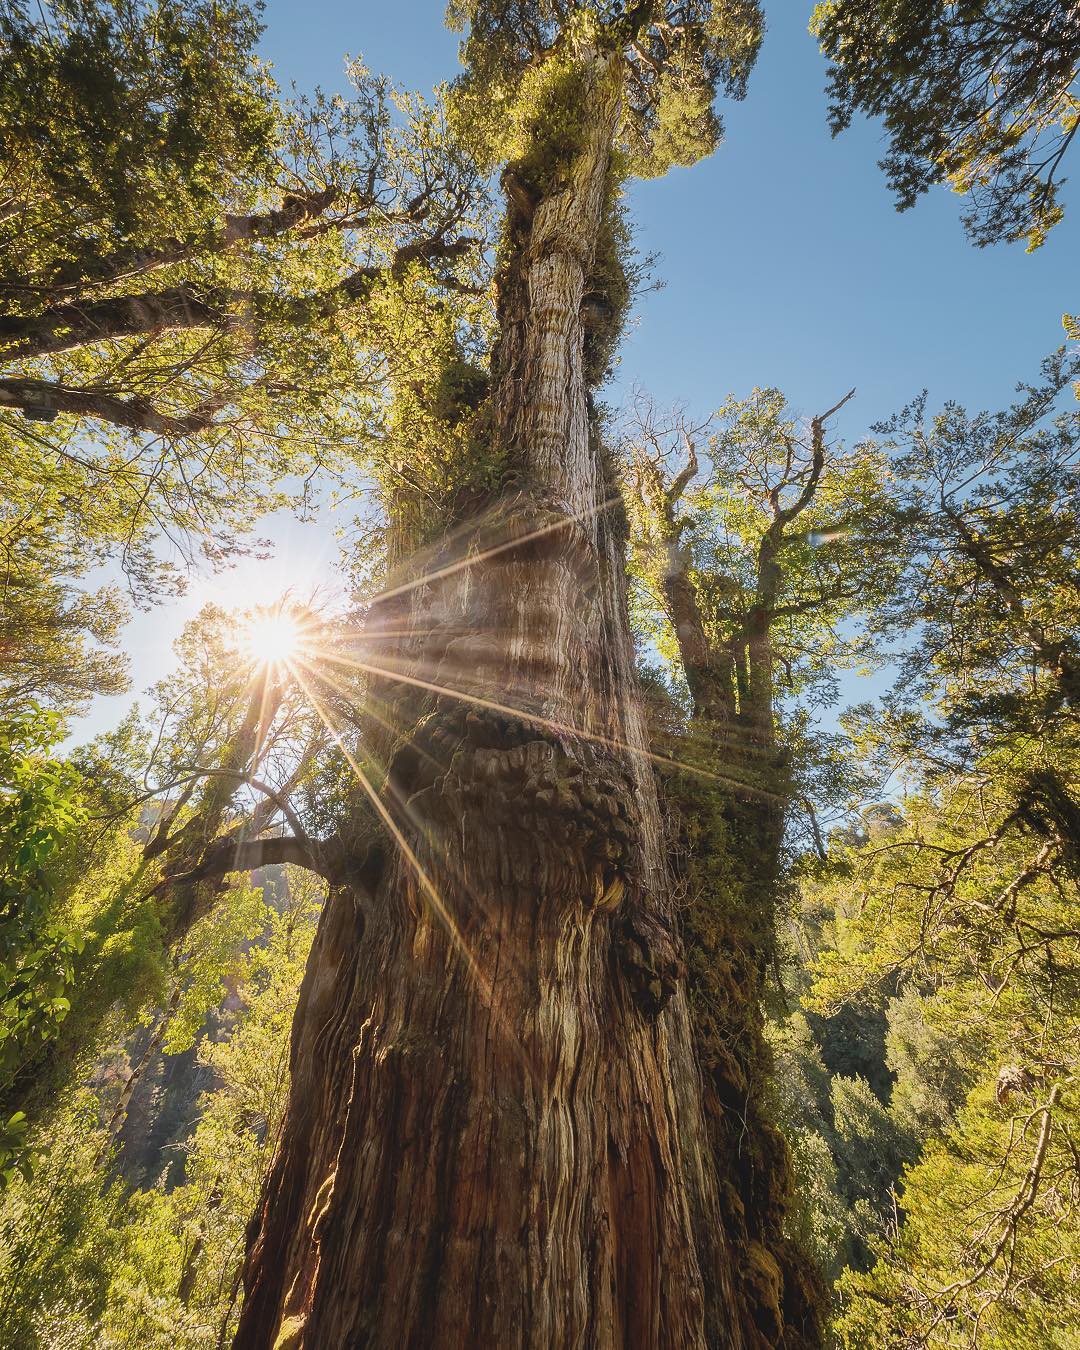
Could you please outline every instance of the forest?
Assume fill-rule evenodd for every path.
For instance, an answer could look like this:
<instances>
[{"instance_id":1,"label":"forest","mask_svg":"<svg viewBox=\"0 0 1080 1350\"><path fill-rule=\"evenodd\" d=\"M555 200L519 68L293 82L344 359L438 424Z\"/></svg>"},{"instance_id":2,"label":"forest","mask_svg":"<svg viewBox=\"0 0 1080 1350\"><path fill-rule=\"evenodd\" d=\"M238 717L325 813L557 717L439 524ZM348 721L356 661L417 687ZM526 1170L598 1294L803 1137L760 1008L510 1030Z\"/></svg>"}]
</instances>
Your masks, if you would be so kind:
<instances>
[{"instance_id":1,"label":"forest","mask_svg":"<svg viewBox=\"0 0 1080 1350\"><path fill-rule=\"evenodd\" d=\"M1080 1333L1080 351L1068 171L1080 118L1080 25L1074 0L822 0L797 7L799 77L813 86L823 156L886 211L890 241L941 219L917 267L932 290L974 259L1000 327L968 315L936 345L931 316L880 398L887 351L859 333L830 365L827 315L785 348L789 295L722 244L733 222L796 262L808 292L834 264L800 251L813 228L841 233L858 197L792 195L782 220L754 207L772 174L764 128L790 114L753 91L786 7L760 0L451 0L444 20L458 55L426 93L366 60L389 25L404 49L443 39L436 7L235 0L0 0L0 1350L1079 1350ZM1049 288L1055 322L1024 342L1026 277ZM717 154L715 218L692 220L685 194ZM319 36L340 89L302 78L304 29ZM728 288L704 343L690 316L697 288ZM917 280L882 246L880 308ZM282 542L292 531L322 552L315 573ZM726 370L740 332L758 370ZM673 325L649 338L659 286Z\"/></svg>"}]
</instances>

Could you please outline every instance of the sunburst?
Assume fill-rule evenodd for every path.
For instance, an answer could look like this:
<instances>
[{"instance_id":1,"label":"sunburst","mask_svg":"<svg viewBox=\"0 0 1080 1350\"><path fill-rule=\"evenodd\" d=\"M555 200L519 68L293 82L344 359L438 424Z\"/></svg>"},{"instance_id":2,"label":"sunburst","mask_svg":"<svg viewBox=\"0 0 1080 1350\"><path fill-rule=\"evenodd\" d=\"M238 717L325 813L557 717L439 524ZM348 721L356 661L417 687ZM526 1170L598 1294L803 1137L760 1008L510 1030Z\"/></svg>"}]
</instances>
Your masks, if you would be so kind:
<instances>
[{"instance_id":1,"label":"sunburst","mask_svg":"<svg viewBox=\"0 0 1080 1350\"><path fill-rule=\"evenodd\" d=\"M255 667L289 666L302 652L305 636L303 624L295 611L283 606L255 610L245 623L241 638L241 646L244 654Z\"/></svg>"}]
</instances>

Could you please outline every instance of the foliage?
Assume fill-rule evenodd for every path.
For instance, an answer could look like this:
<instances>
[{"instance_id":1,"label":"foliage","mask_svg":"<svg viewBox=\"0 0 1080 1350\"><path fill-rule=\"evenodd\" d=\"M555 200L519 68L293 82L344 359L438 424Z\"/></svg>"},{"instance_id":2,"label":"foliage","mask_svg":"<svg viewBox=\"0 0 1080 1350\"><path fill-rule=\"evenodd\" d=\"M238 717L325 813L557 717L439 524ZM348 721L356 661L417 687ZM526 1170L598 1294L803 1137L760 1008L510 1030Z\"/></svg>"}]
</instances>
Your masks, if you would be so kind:
<instances>
[{"instance_id":1,"label":"foliage","mask_svg":"<svg viewBox=\"0 0 1080 1350\"><path fill-rule=\"evenodd\" d=\"M900 774L892 801L872 803L815 842L792 875L799 893L783 943L785 1007L776 1004L769 1034L780 1067L773 1092L804 1199L787 1221L837 1281L833 1333L841 1346L1065 1346L1080 1332L1075 1296L1076 1251L1060 1230L1073 1227L1080 1185L1073 1142L1080 951L1074 920L1077 898L1076 575L1076 413L1062 405L1076 362L1059 351L1010 409L973 415L952 404L931 418L923 398L876 430L881 440L863 447L886 466L863 509L861 527L889 559L882 585L870 590L864 641L897 665L897 684L881 706L848 714L845 758L861 758L866 785Z\"/></svg>"},{"instance_id":2,"label":"foliage","mask_svg":"<svg viewBox=\"0 0 1080 1350\"><path fill-rule=\"evenodd\" d=\"M997 0L990 4L958 0L933 5L914 0L822 0L814 11L811 27L829 61L830 121L834 134L849 126L856 111L882 117L890 148L881 164L901 210L909 207L931 186L945 182L970 198L964 221L976 244L1027 238L1029 250L1038 247L1065 212L1059 200L1060 172L1080 120L1076 83L1080 67L1080 44L1073 7L1065 0Z\"/></svg>"},{"instance_id":3,"label":"foliage","mask_svg":"<svg viewBox=\"0 0 1080 1350\"><path fill-rule=\"evenodd\" d=\"M33 1179L18 1179L0 1199L0 1340L6 1345L26 1347L69 1346L74 1342L64 1339L69 1327L87 1326L102 1312L108 1287L108 1271L121 1250L120 1217L123 1203L118 1186L103 1183L99 1169L101 1136L96 1128L96 1106L89 1091L81 1090L67 1103L52 1124L47 1140L41 1140L40 1162Z\"/></svg>"},{"instance_id":4,"label":"foliage","mask_svg":"<svg viewBox=\"0 0 1080 1350\"><path fill-rule=\"evenodd\" d=\"M958 1106L964 1099L971 1080L970 1046L956 1036L954 1027L938 1014L933 997L923 996L909 983L887 1007L886 1062L892 1076L890 1109L899 1127L912 1139L942 1138L954 1123Z\"/></svg>"},{"instance_id":5,"label":"foliage","mask_svg":"<svg viewBox=\"0 0 1080 1350\"><path fill-rule=\"evenodd\" d=\"M840 1287L843 1304L838 1333L841 1345L891 1345L907 1334L929 1345L1066 1345L1080 1327L1080 1311L1072 1298L1078 1254L1062 1236L1074 1231L1078 1179L1073 1145L1080 952L1069 916L1075 913L1077 879L1071 870L1032 868L1032 842L1024 828L994 828L995 806L1009 795L1006 777L997 792L965 783L907 803L906 822L886 844L866 850L855 859L855 906L838 927L835 949L822 957L816 998L830 1005L883 969L902 971L909 983L889 1007L888 1058L896 1076L889 1110L900 1128L917 1131L923 1142L921 1158L902 1176L902 1222L883 1226L871 1241L878 1261L866 1276L846 1275Z\"/></svg>"},{"instance_id":6,"label":"foliage","mask_svg":"<svg viewBox=\"0 0 1080 1350\"><path fill-rule=\"evenodd\" d=\"M101 1172L110 1141L99 1114L102 1105L82 1090L37 1136L44 1160L33 1180L17 1181L0 1205L0 1271L5 1292L0 1308L0 1340L29 1348L147 1346L207 1350L230 1328L245 1232L286 1101L289 1025L322 901L323 887L309 875L290 868L281 910L261 909L262 924L255 943L227 948L240 1001L211 1041L200 1037L200 1055L213 1072L215 1087L201 1100L198 1123L186 1144L182 1182L169 1190L160 1185L130 1192Z\"/></svg>"},{"instance_id":7,"label":"foliage","mask_svg":"<svg viewBox=\"0 0 1080 1350\"><path fill-rule=\"evenodd\" d=\"M1080 360L1062 348L1045 360L1039 383L1019 386L1019 399L1005 411L970 414L954 403L929 417L924 396L876 429L891 460L890 487L874 526L882 547L899 560L901 576L876 621L883 639L900 641L901 675L883 734L910 762L963 769L976 765L981 752L1034 732L1062 750L1075 744L1080 662L1075 616L1080 586L1076 560L1080 533L1080 483L1076 471L1080 449L1080 413L1063 402L1080 370Z\"/></svg>"},{"instance_id":8,"label":"foliage","mask_svg":"<svg viewBox=\"0 0 1080 1350\"><path fill-rule=\"evenodd\" d=\"M0 650L4 660L0 676L0 710L15 715L31 702L69 714L84 714L92 695L121 693L127 688L127 657L115 650L127 612L115 586L87 592L52 574L54 566L63 574L63 553L54 537L49 547L49 564L23 557L12 563L11 554L18 555L22 522L6 520L6 503L0 501L0 531L4 532L0 549L8 559L0 589ZM77 564L67 575L80 570Z\"/></svg>"},{"instance_id":9,"label":"foliage","mask_svg":"<svg viewBox=\"0 0 1080 1350\"><path fill-rule=\"evenodd\" d=\"M387 329L394 332L399 354L392 380L393 396L387 414L382 454L374 468L386 519L368 532L356 552L362 558L392 565L447 532L465 507L498 485L501 466L484 443L485 405L490 383L486 362L491 317L480 304L450 306L418 285L381 299Z\"/></svg>"},{"instance_id":10,"label":"foliage","mask_svg":"<svg viewBox=\"0 0 1080 1350\"><path fill-rule=\"evenodd\" d=\"M255 1206L271 1150L276 1141L287 1098L289 1034L300 986L325 893L323 882L300 869L288 868L285 904L280 912L271 912L262 937L248 952L238 980L244 1007L230 1036L204 1046L201 1055L223 1086L204 1099L202 1115L190 1145L185 1174L187 1183L176 1196L176 1216L185 1233L190 1273L189 1306L219 1311L228 1298L230 1311L248 1223ZM200 1235L204 1240L197 1253L193 1248Z\"/></svg>"},{"instance_id":11,"label":"foliage","mask_svg":"<svg viewBox=\"0 0 1080 1350\"><path fill-rule=\"evenodd\" d=\"M39 908L22 904L18 910L23 944L37 962L18 970L11 955L13 993L0 1082L0 1114L16 1117L15 1133L37 1125L91 1068L104 1043L165 1005L170 1048L179 1051L221 996L221 986L244 936L263 921L258 890L217 881L195 888L172 880L191 868L218 832L232 830L256 839L276 818L282 798L302 792L320 739L312 734L312 713L300 707L297 690L280 689L267 670L259 676L238 649L235 620L210 607L192 621L177 644L178 667L154 689L157 727L133 713L115 732L55 763L28 753L7 771L24 795L9 798L11 855L17 851L16 824L26 832L49 823L38 800L60 804L53 778L77 791L79 812L50 865L25 872L43 888Z\"/></svg>"},{"instance_id":12,"label":"foliage","mask_svg":"<svg viewBox=\"0 0 1080 1350\"><path fill-rule=\"evenodd\" d=\"M640 176L659 176L675 165L690 165L717 148L723 129L713 105L717 89L741 99L760 44L763 20L755 0L725 0L721 3L663 4L572 4L557 0L530 0L525 4L509 4L504 0L454 0L448 11L452 25L469 33L461 48L466 73L457 84L458 104L473 123L473 134L487 141L491 161L518 159L523 149L522 128L542 129L539 139L530 134L528 153L552 171L574 139L575 50L587 46L619 54L623 73L623 110L620 133L630 172Z\"/></svg>"},{"instance_id":13,"label":"foliage","mask_svg":"<svg viewBox=\"0 0 1080 1350\"><path fill-rule=\"evenodd\" d=\"M5 277L9 291L27 275L79 275L122 246L152 247L183 233L192 219L207 229L216 222L221 180L268 170L272 157L274 118L259 74L249 57L260 30L255 13L242 5L122 2L105 7L88 0L59 0L40 15L18 1L5 7L1 32L7 57L3 86L3 133L0 152L11 169L9 217L20 217L9 230L29 251L21 268Z\"/></svg>"},{"instance_id":14,"label":"foliage","mask_svg":"<svg viewBox=\"0 0 1080 1350\"><path fill-rule=\"evenodd\" d=\"M159 997L164 989L166 959L157 909L150 894L153 881L141 868L140 851L126 833L127 819L119 825L68 841L66 867L51 899L55 929L77 948L67 961L60 1016L47 1024L49 1036L24 1035L8 1041L6 1069L0 1090L0 1113L23 1112L31 1128L89 1072L101 1041L115 1025L126 1025L141 1012L147 1000Z\"/></svg>"},{"instance_id":15,"label":"foliage","mask_svg":"<svg viewBox=\"0 0 1080 1350\"><path fill-rule=\"evenodd\" d=\"M718 724L712 766L727 776L784 796L790 829L820 834L821 823L846 810L861 781L851 762L846 739L813 726L821 710L836 699L838 671L864 668L876 658L872 646L853 624L889 590L896 568L888 554L865 546L881 501L886 465L874 446L846 452L826 440L824 418L799 420L778 390L758 389L746 400L729 399L709 420L694 428L679 414L664 420L640 399L625 441L632 613L636 631L687 685L694 716Z\"/></svg>"},{"instance_id":16,"label":"foliage","mask_svg":"<svg viewBox=\"0 0 1080 1350\"><path fill-rule=\"evenodd\" d=\"M920 1346L983 1346L988 1350L1006 1350L1019 1345L1056 1350L1074 1344L1080 1325L1076 1288L1080 1251L1077 1242L1075 1164L1069 1140L1077 1125L1075 1098L1048 1098L1034 1087L1004 1104L988 1084L970 1098L946 1140L928 1144L918 1165L904 1176L905 1221L890 1241L881 1243L879 1260L869 1275L847 1273L839 1286L842 1311L836 1326L837 1343L846 1350L893 1346L915 1338Z\"/></svg>"},{"instance_id":17,"label":"foliage","mask_svg":"<svg viewBox=\"0 0 1080 1350\"><path fill-rule=\"evenodd\" d=\"M5 183L0 212L0 320L1 636L16 660L3 679L12 700L26 687L78 709L87 694L123 688L122 669L84 641L113 643L123 611L113 590L83 596L77 584L91 569L108 562L140 604L182 589L187 565L200 558L217 567L262 544L251 535L259 515L286 502L303 512L314 467L328 464L347 491L375 443L396 346L391 295L404 288L473 293L484 193L473 164L448 134L439 111L352 63L353 96L283 98L253 51L260 29L255 11L239 0L58 0L50 6L7 5L0 20L0 151Z\"/></svg>"},{"instance_id":18,"label":"foliage","mask_svg":"<svg viewBox=\"0 0 1080 1350\"><path fill-rule=\"evenodd\" d=\"M831 1282L853 1259L850 1208L847 1198L841 1194L837 1160L841 1150L832 1128L829 1075L804 1013L798 1010L785 1019L771 1018L765 1028L774 1060L770 1082L771 1106L788 1142L795 1185L795 1201L787 1219L788 1228Z\"/></svg>"},{"instance_id":19,"label":"foliage","mask_svg":"<svg viewBox=\"0 0 1080 1350\"><path fill-rule=\"evenodd\" d=\"M54 1038L71 1007L69 989L84 936L63 924L57 911L57 888L64 874L64 847L85 822L86 810L76 770L50 753L62 733L57 717L31 708L21 717L0 721L0 900L0 1095L4 1092L23 1059ZM26 1171L30 1165L25 1150L25 1116L19 1111L7 1117L0 1133L0 1187L10 1182L16 1163Z\"/></svg>"},{"instance_id":20,"label":"foliage","mask_svg":"<svg viewBox=\"0 0 1080 1350\"><path fill-rule=\"evenodd\" d=\"M247 884L246 879L237 877L213 911L195 926L180 952L176 964L181 972L181 993L162 1040L162 1049L166 1055L177 1055L194 1045L211 1011L221 1003L231 984L241 978L247 964L244 946L262 933L267 920L262 888Z\"/></svg>"},{"instance_id":21,"label":"foliage","mask_svg":"<svg viewBox=\"0 0 1080 1350\"><path fill-rule=\"evenodd\" d=\"M0 230L0 281L6 298L2 342L13 379L4 380L5 403L24 408L35 420L8 412L2 422L6 510L18 535L10 554L22 568L52 559L53 576L100 560L105 549L119 553L141 587L160 569L145 545L154 526L199 530L197 510L224 521L230 510L219 488L244 460L222 446L223 461L206 460L207 476L193 494L184 485L200 481L193 464L183 467L157 441L134 455L125 452L125 435L142 428L172 437L182 433L180 406L209 396L215 361L171 335L185 316L150 312L158 293L137 294L139 276L177 280L177 260L212 235L225 209L239 207L271 170L276 118L269 84L250 57L259 24L245 5L114 3L61 3L38 11L18 3L5 7L0 37L5 57L0 82L7 201ZM54 409L48 402L50 387L88 402L97 390L116 404L118 434L88 430L78 439L69 415L95 415L91 406ZM155 413L156 390L176 405L175 425L140 428ZM118 326L105 317L111 291L114 309L145 307L141 323L133 312ZM65 411L59 437L39 430ZM55 544L72 556L58 569Z\"/></svg>"},{"instance_id":22,"label":"foliage","mask_svg":"<svg viewBox=\"0 0 1080 1350\"><path fill-rule=\"evenodd\" d=\"M326 720L351 730L365 714L341 628L289 597L307 644L290 665L254 664L236 638L244 618L207 606L179 640L176 668L116 732L61 759L58 716L25 706L30 698L74 713L125 678L108 653L125 615L118 589L80 587L99 563L117 562L140 603L182 583L161 543L225 564L260 511L290 496L302 511L310 474L328 466L347 501L358 462L373 471L383 510L355 567L369 586L497 493L514 470L495 427L500 366L535 211L599 163L581 313L587 387L605 379L632 296L647 268L634 260L621 185L709 154L721 137L715 93L741 97L762 36L758 5L458 0L466 71L440 106L401 94L354 63L352 97L283 100L254 54L258 14L234 0L57 0L39 11L15 0L0 14L0 141L6 197L0 203L0 475L0 650L0 1337L18 1346L210 1347L234 1328L239 1258L287 1097L288 1031L324 890L346 848L372 863L370 812ZM834 1334L840 1346L1068 1346L1080 1335L1076 1063L1080 982L1080 726L1078 414L1061 403L1080 366L1061 350L1002 412L928 411L925 395L849 451L827 439L828 413L802 420L773 387L729 400L701 427L638 406L623 455L633 616L640 648L663 664L647 691L681 911L687 981L726 1236L739 1248L738 1289L760 1344L814 1344L823 1295L812 1261L836 1283ZM1040 240L1061 215L1056 173L1076 127L1076 43L1062 4L935 7L825 0L813 23L832 66L834 130L860 110L884 116L892 147L884 166L903 206L940 180L970 194L974 237ZM212 1082L169 1167L124 1167L125 1115L146 1064L196 1055ZM879 708L854 710L835 733L820 726L844 671L895 661L898 685ZM484 173L500 165L509 200L492 305L483 284ZM302 856L281 896L265 860ZM898 772L891 801L853 803Z\"/></svg>"},{"instance_id":23,"label":"foliage","mask_svg":"<svg viewBox=\"0 0 1080 1350\"><path fill-rule=\"evenodd\" d=\"M1059 351L1044 363L1042 379L1005 412L971 415L952 404L930 420L923 399L880 429L894 466L879 535L902 561L900 583L876 617L885 639L901 638L900 679L882 714L852 719L863 749L880 763L901 767L916 790L873 847L863 846L834 947L819 966L819 998L904 981L889 1008L888 1061L895 1077L891 1101L897 1123L922 1139L945 1141L951 1157L975 1116L969 1102L996 1090L994 1075L1043 1075L1046 1093L1054 1091L1045 1063L1068 1075L1075 1021L1077 956L1075 934L1077 721L1075 597L1077 585L1076 413L1061 407L1061 396L1075 375L1075 361ZM995 1293L996 1267L973 1285L988 1309L1013 1299L1009 1275ZM961 1223L950 1237L955 1252L975 1239ZM923 1220L912 1202L909 1231L918 1233ZM1029 1222L1038 1227L1042 1203L1033 1197ZM924 1298L920 1317L938 1326Z\"/></svg>"}]
</instances>

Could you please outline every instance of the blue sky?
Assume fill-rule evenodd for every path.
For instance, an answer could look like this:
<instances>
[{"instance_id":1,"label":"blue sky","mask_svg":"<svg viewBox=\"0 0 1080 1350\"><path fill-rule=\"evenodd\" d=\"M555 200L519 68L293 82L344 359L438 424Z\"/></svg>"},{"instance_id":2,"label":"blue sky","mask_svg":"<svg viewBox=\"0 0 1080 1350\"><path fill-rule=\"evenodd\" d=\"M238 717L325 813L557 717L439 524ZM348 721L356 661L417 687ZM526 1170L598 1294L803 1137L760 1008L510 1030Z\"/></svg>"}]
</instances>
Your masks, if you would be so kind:
<instances>
[{"instance_id":1,"label":"blue sky","mask_svg":"<svg viewBox=\"0 0 1080 1350\"><path fill-rule=\"evenodd\" d=\"M976 250L960 228L960 199L941 189L901 216L895 211L877 163L883 150L878 127L864 123L834 140L826 126L825 66L807 29L811 4L765 1L768 30L745 102L722 104L726 141L710 161L631 188L630 201L642 253L656 252L664 288L642 298L609 401L636 384L662 403L679 402L702 414L757 385L776 385L807 415L828 408L853 385L858 394L838 418L838 431L854 440L926 386L933 405L952 397L972 407L1006 404L1017 381L1035 375L1040 357L1062 340L1061 314L1080 307L1080 190L1065 195L1067 218L1033 256L1015 245ZM356 55L403 86L427 90L456 73L458 37L444 29L442 1L267 0L263 49L281 84L344 90L344 54ZM333 563L330 521L302 528L280 518L270 524L280 550L274 564L246 564L230 579L197 578L186 599L135 620L127 633L135 692L170 668L169 646L184 621L208 599L243 605L253 593L318 579ZM113 724L131 698L100 699L78 732L82 737Z\"/></svg>"}]
</instances>

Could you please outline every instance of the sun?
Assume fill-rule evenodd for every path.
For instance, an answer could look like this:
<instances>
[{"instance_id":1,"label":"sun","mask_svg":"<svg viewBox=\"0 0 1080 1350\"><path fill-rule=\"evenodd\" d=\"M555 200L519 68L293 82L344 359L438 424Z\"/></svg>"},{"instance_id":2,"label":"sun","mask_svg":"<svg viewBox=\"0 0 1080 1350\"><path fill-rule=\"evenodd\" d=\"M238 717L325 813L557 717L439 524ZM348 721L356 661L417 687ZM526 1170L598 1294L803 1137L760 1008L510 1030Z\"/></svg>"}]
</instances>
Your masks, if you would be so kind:
<instances>
[{"instance_id":1,"label":"sun","mask_svg":"<svg viewBox=\"0 0 1080 1350\"><path fill-rule=\"evenodd\" d=\"M246 623L243 638L243 649L248 658L258 666L275 666L290 663L299 655L303 637L301 627L295 616L282 609L256 612Z\"/></svg>"}]
</instances>

